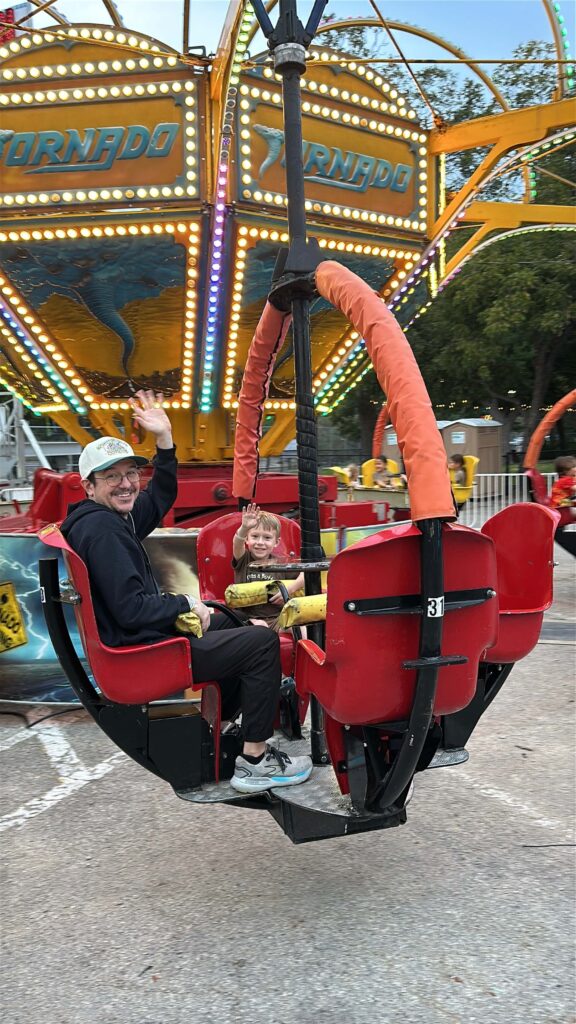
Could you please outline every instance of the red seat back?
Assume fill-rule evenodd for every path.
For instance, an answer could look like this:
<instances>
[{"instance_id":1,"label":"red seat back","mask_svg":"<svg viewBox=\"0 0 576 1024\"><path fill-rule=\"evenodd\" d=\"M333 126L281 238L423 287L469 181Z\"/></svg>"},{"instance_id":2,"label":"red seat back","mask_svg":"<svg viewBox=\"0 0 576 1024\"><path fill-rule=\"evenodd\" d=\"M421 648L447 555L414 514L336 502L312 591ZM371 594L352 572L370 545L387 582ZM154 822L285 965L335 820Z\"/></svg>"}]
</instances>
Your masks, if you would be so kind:
<instances>
[{"instance_id":1,"label":"red seat back","mask_svg":"<svg viewBox=\"0 0 576 1024\"><path fill-rule=\"evenodd\" d=\"M528 479L531 492L531 497L534 502L547 507L553 507L551 503L551 498L547 491L546 479L536 470L532 469L525 471L525 475ZM573 524L575 520L572 514L572 509L560 507L556 510L559 514L559 518L557 526L561 528L568 525Z\"/></svg>"},{"instance_id":2,"label":"red seat back","mask_svg":"<svg viewBox=\"0 0 576 1024\"><path fill-rule=\"evenodd\" d=\"M234 574L232 566L232 554L233 538L241 523L243 515L239 512L223 516L201 528L197 540L197 554L200 594L203 600L215 600L222 601L226 587L234 582ZM279 542L274 553L280 556L288 555L299 556L301 540L299 523L277 515L281 528Z\"/></svg>"},{"instance_id":3,"label":"red seat back","mask_svg":"<svg viewBox=\"0 0 576 1024\"><path fill-rule=\"evenodd\" d=\"M553 550L554 534L560 517L557 511L540 504L519 503L504 508L484 524L480 532L494 541L497 563L499 604L500 608L498 640L485 659L490 662L510 663L525 657L536 644L539 636L544 612L551 605L553 597Z\"/></svg>"},{"instance_id":4,"label":"red seat back","mask_svg":"<svg viewBox=\"0 0 576 1024\"><path fill-rule=\"evenodd\" d=\"M234 572L232 566L232 556L233 536L241 524L242 516L240 512L223 516L201 528L197 540L197 558L200 595L203 600L212 600L223 601L226 587L234 582ZM280 523L280 538L274 553L280 556L288 555L295 556L300 555L301 539L299 523L281 516L277 516ZM295 646L291 635L281 633L280 641L282 673L291 676L294 670Z\"/></svg>"},{"instance_id":5,"label":"red seat back","mask_svg":"<svg viewBox=\"0 0 576 1024\"><path fill-rule=\"evenodd\" d=\"M420 595L420 532L411 524L401 524L365 539L341 552L333 559L328 576L326 635L326 656L323 664L305 655L306 640L298 650L296 676L299 691L314 693L332 718L344 724L367 724L374 722L403 720L410 714L417 672L402 667L404 661L418 658L420 615L403 613L361 616L346 610L345 603L370 598L397 598L402 595ZM440 668L434 714L451 714L467 705L475 693L479 661L486 650L496 639L498 609L495 597L475 606L447 612L444 619L442 655L466 655L468 663ZM482 588L496 589L496 562L492 543L478 532L453 524L443 528L445 592Z\"/></svg>"},{"instance_id":6,"label":"red seat back","mask_svg":"<svg viewBox=\"0 0 576 1024\"><path fill-rule=\"evenodd\" d=\"M524 474L528 480L532 496L532 500L537 503L546 506L550 506L550 498L548 494L546 479L537 469L528 469Z\"/></svg>"},{"instance_id":7,"label":"red seat back","mask_svg":"<svg viewBox=\"0 0 576 1024\"><path fill-rule=\"evenodd\" d=\"M48 526L38 534L47 546L61 550L69 576L82 601L73 607L85 654L95 681L104 695L112 701L124 704L141 704L160 699L192 686L191 657L190 645L186 637L175 637L154 644L116 648L107 647L100 639L93 606L87 569L79 555L72 549L56 526Z\"/></svg>"}]
</instances>

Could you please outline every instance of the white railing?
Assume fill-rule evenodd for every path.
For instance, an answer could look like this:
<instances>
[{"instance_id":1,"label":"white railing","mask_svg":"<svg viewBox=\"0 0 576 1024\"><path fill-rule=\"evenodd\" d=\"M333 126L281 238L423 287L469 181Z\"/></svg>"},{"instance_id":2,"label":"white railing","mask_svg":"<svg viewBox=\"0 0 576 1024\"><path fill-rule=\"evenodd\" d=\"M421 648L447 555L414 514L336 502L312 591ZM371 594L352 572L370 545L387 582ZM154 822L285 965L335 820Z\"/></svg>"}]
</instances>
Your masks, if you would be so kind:
<instances>
[{"instance_id":1,"label":"white railing","mask_svg":"<svg viewBox=\"0 0 576 1024\"><path fill-rule=\"evenodd\" d=\"M530 500L527 477L520 473L477 474L472 496L463 506L460 513L459 520L463 524L471 527L480 528L485 521L506 506L517 503ZM555 473L544 474L549 492L555 477Z\"/></svg>"}]
</instances>

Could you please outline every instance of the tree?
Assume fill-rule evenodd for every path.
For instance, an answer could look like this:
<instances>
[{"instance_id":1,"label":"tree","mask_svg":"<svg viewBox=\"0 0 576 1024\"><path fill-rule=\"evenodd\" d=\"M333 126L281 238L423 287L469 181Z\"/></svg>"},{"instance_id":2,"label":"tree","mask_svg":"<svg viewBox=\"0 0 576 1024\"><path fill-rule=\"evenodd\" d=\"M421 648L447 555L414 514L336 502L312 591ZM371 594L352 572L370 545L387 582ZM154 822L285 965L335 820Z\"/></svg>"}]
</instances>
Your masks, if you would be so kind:
<instances>
[{"instance_id":1,"label":"tree","mask_svg":"<svg viewBox=\"0 0 576 1024\"><path fill-rule=\"evenodd\" d=\"M423 371L433 402L442 403L448 394L465 406L490 404L508 429L523 405L524 433L528 437L541 417L540 409L563 393L576 364L572 340L576 318L576 263L570 234L544 232L503 239L479 255L463 269L456 284L448 288L410 330L410 340Z\"/></svg>"},{"instance_id":2,"label":"tree","mask_svg":"<svg viewBox=\"0 0 576 1024\"><path fill-rule=\"evenodd\" d=\"M522 416L526 438L541 417L540 406L551 403L569 390L576 375L576 347L569 343L576 315L576 266L573 237L570 232L544 232L502 239L469 262L458 277L411 328L408 335L439 414L453 418L486 407L504 423L504 445L514 420ZM495 112L498 106L477 79L464 78L437 66L417 72L431 104L449 124ZM538 152L531 163L534 202L567 205L573 202L576 152L573 144ZM554 66L513 64L499 66L492 76L512 107L541 103L552 95L555 83ZM370 372L334 412L341 432L366 432L373 411L381 405L382 396L374 374ZM448 187L457 191L469 177L485 152L479 149L458 153L447 168ZM497 180L480 194L482 198L519 198L521 182L518 174ZM519 60L547 58L553 50L550 43L531 42L518 47L513 55ZM425 108L411 80L399 82L413 106L423 115ZM449 239L448 248L461 244L463 227Z\"/></svg>"},{"instance_id":3,"label":"tree","mask_svg":"<svg viewBox=\"0 0 576 1024\"><path fill-rule=\"evenodd\" d=\"M352 441L360 441L364 453L371 453L372 438L376 422L384 397L374 371L370 371L344 401L334 411L330 417L342 436Z\"/></svg>"},{"instance_id":4,"label":"tree","mask_svg":"<svg viewBox=\"0 0 576 1024\"><path fill-rule=\"evenodd\" d=\"M503 451L507 450L510 430L520 417L526 440L542 417L541 408L567 392L576 378L576 347L573 343L576 314L576 257L571 232L542 233L504 237L465 266L456 283L445 290L409 331L409 340L424 377L433 404L439 418L453 418L472 414L476 405L482 415L486 409L503 424ZM373 371L369 373L332 414L340 432L353 439L361 438L364 450L369 450L371 436L383 396Z\"/></svg>"},{"instance_id":5,"label":"tree","mask_svg":"<svg viewBox=\"0 0 576 1024\"><path fill-rule=\"evenodd\" d=\"M552 100L557 81L556 70L553 64L538 63L534 64L521 63L530 60L549 60L555 58L555 51L553 43L533 40L519 45L513 52L513 58L520 63L514 64L504 64L497 66L492 77L495 83L503 94L511 107L520 108L547 102Z\"/></svg>"},{"instance_id":6,"label":"tree","mask_svg":"<svg viewBox=\"0 0 576 1024\"><path fill-rule=\"evenodd\" d=\"M549 151L540 151L530 165L533 181L532 201L541 204L554 204L570 206L574 205L576 184L576 147L572 141L568 144L562 143ZM574 220L572 215L569 220Z\"/></svg>"}]
</instances>

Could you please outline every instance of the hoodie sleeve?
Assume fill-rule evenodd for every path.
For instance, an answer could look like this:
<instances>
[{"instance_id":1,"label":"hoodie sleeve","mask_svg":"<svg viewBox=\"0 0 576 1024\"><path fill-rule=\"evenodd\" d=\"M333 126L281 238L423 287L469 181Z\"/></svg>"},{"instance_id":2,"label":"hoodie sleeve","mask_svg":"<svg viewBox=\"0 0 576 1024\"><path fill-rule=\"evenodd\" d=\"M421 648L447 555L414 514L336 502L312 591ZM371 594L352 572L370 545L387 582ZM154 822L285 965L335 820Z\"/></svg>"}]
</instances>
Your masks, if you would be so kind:
<instances>
[{"instance_id":1,"label":"hoodie sleeve","mask_svg":"<svg viewBox=\"0 0 576 1024\"><path fill-rule=\"evenodd\" d=\"M153 474L148 486L139 494L132 513L136 534L142 540L159 525L162 519L171 508L176 498L178 490L176 448L167 449L157 449L153 462Z\"/></svg>"},{"instance_id":2,"label":"hoodie sleeve","mask_svg":"<svg viewBox=\"0 0 576 1024\"><path fill-rule=\"evenodd\" d=\"M137 633L146 627L169 632L179 614L189 611L189 604L185 595L169 595L146 592L145 582L138 567L126 546L126 538L113 529L90 538L84 555L89 571L91 585L96 599L106 608L107 612L124 634Z\"/></svg>"}]
</instances>

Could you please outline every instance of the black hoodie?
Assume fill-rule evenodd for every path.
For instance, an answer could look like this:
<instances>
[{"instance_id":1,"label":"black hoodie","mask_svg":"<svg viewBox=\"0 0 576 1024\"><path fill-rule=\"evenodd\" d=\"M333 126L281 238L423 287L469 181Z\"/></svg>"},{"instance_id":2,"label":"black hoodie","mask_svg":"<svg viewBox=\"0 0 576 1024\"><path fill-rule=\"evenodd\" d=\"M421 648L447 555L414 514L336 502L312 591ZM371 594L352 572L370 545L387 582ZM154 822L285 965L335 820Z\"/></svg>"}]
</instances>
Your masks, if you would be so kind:
<instances>
[{"instance_id":1,"label":"black hoodie","mask_svg":"<svg viewBox=\"0 0 576 1024\"><path fill-rule=\"evenodd\" d=\"M175 635L174 624L178 615L190 609L185 595L166 595L159 592L142 540L157 527L174 502L177 492L177 462L174 449L157 449L152 479L145 490L138 495L132 511L127 517L90 499L69 506L68 514L61 527L63 535L87 565L95 613L101 639L106 644L113 647L150 643Z\"/></svg>"}]
</instances>

